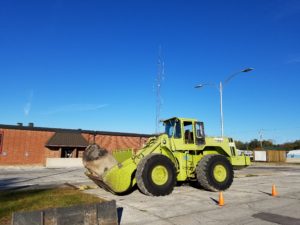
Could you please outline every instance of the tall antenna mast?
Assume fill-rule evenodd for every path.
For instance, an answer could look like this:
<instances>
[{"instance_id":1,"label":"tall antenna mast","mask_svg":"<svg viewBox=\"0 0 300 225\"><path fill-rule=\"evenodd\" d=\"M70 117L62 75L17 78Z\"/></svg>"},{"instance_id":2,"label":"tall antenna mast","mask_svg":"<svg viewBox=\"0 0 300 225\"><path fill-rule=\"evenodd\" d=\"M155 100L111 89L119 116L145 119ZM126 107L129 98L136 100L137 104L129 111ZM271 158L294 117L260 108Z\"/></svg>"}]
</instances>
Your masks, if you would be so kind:
<instances>
[{"instance_id":1,"label":"tall antenna mast","mask_svg":"<svg viewBox=\"0 0 300 225\"><path fill-rule=\"evenodd\" d=\"M156 128L155 133L158 134L159 132L160 116L162 103L161 92L161 84L164 78L164 63L162 55L162 49L160 45L159 48L159 52L157 68L158 68L157 72L156 87Z\"/></svg>"}]
</instances>

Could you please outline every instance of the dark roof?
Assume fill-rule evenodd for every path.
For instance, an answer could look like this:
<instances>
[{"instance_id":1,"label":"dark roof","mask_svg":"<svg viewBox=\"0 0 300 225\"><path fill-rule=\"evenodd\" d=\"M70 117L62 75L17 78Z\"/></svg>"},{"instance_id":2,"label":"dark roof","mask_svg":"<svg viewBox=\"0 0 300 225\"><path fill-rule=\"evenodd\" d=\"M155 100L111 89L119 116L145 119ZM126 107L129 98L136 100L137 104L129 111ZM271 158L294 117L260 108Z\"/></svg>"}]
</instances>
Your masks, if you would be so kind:
<instances>
[{"instance_id":1,"label":"dark roof","mask_svg":"<svg viewBox=\"0 0 300 225\"><path fill-rule=\"evenodd\" d=\"M263 149L259 148L253 150L255 151L288 151L288 149L283 147L263 147Z\"/></svg>"},{"instance_id":2,"label":"dark roof","mask_svg":"<svg viewBox=\"0 0 300 225\"><path fill-rule=\"evenodd\" d=\"M59 128L39 127L28 126L14 125L10 125L0 124L0 129L9 129L22 130L39 131L58 132L80 133L81 133L101 135L123 136L138 137L148 137L155 136L152 134L148 134L132 133L120 132L100 131L87 130L77 129L69 129Z\"/></svg>"},{"instance_id":3,"label":"dark roof","mask_svg":"<svg viewBox=\"0 0 300 225\"><path fill-rule=\"evenodd\" d=\"M45 146L48 147L87 147L88 143L88 141L80 134L82 133L70 133L63 132L59 133L55 133L49 140L46 144Z\"/></svg>"}]
</instances>

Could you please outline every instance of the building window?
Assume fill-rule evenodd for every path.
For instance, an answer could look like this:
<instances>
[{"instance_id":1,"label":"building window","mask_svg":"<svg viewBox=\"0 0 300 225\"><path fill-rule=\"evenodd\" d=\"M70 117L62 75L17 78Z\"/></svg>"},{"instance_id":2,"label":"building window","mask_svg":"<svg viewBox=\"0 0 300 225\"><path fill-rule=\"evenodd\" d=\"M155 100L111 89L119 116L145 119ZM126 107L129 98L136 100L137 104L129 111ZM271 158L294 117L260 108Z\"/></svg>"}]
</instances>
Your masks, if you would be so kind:
<instances>
[{"instance_id":1,"label":"building window","mask_svg":"<svg viewBox=\"0 0 300 225\"><path fill-rule=\"evenodd\" d=\"M2 154L3 143L3 139L4 135L3 131L0 131L0 154Z\"/></svg>"}]
</instances>

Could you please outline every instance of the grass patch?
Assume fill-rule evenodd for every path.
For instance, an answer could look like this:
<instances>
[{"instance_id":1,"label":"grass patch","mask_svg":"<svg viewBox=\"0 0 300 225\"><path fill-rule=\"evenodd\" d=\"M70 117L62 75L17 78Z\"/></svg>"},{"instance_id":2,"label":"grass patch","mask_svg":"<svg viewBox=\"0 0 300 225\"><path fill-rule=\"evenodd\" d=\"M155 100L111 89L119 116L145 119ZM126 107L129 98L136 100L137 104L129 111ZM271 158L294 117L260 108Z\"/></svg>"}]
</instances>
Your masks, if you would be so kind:
<instances>
[{"instance_id":1,"label":"grass patch","mask_svg":"<svg viewBox=\"0 0 300 225\"><path fill-rule=\"evenodd\" d=\"M0 191L0 225L11 224L11 218L12 212L19 211L28 211L41 210L50 208L61 207L65 207L83 204L96 203L102 202L103 200L94 196L84 193L76 189L72 188L58 188L54 189L39 190L17 191Z\"/></svg>"}]
</instances>

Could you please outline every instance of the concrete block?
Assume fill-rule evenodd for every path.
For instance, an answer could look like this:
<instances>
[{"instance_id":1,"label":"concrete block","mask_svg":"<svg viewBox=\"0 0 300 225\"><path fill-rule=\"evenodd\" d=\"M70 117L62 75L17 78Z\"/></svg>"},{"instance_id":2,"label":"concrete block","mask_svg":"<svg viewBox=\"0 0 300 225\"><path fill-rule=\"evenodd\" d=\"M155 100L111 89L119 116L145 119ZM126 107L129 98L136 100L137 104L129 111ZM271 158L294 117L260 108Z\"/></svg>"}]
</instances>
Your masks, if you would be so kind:
<instances>
[{"instance_id":1,"label":"concrete block","mask_svg":"<svg viewBox=\"0 0 300 225\"><path fill-rule=\"evenodd\" d=\"M116 205L116 201L110 201L94 204L73 206L71 207L65 207L29 212L19 212L13 213L12 225L68 225L72 224L81 225L118 225L118 219Z\"/></svg>"},{"instance_id":2,"label":"concrete block","mask_svg":"<svg viewBox=\"0 0 300 225\"><path fill-rule=\"evenodd\" d=\"M116 201L114 200L112 201L106 202L97 205L97 212L98 224L101 225L111 225L118 224L118 219L116 207Z\"/></svg>"},{"instance_id":3,"label":"concrete block","mask_svg":"<svg viewBox=\"0 0 300 225\"><path fill-rule=\"evenodd\" d=\"M41 211L33 211L31 212L23 212L13 213L12 218L12 224L15 225L43 225L43 212Z\"/></svg>"},{"instance_id":4,"label":"concrete block","mask_svg":"<svg viewBox=\"0 0 300 225\"><path fill-rule=\"evenodd\" d=\"M84 224L84 209L83 211L84 206L73 206L75 207L61 208L57 208L57 225L78 224Z\"/></svg>"}]
</instances>

